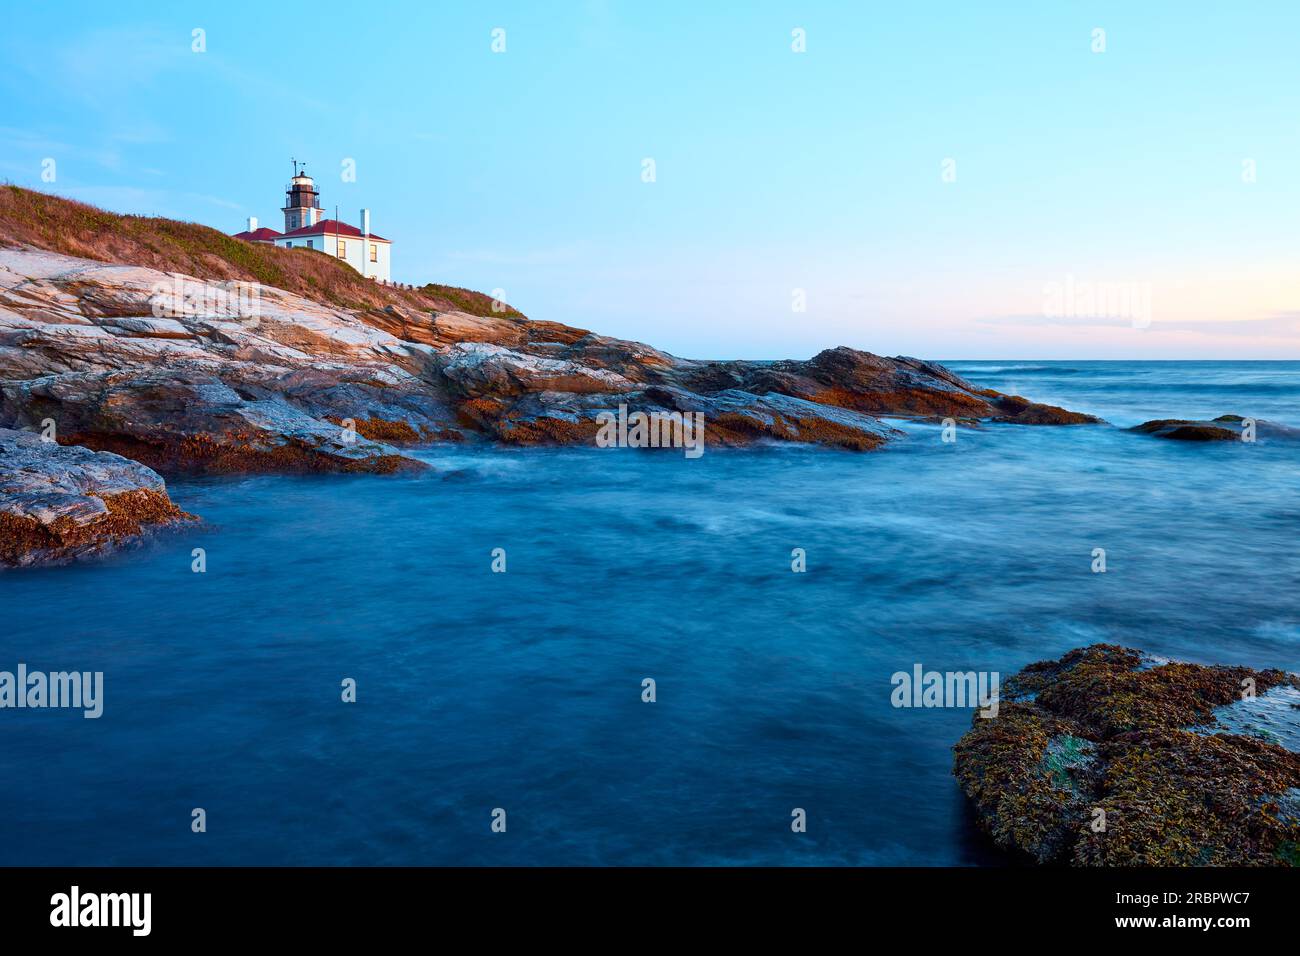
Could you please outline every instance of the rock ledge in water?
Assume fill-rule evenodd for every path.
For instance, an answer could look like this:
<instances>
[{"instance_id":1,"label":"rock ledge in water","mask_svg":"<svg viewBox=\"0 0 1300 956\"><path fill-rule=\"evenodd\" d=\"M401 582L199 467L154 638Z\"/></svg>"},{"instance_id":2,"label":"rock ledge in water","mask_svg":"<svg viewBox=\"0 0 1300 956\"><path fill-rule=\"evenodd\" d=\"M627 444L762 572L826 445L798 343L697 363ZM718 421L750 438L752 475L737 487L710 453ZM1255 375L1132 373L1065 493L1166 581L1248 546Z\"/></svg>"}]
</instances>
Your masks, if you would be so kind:
<instances>
[{"instance_id":1,"label":"rock ledge in water","mask_svg":"<svg viewBox=\"0 0 1300 956\"><path fill-rule=\"evenodd\" d=\"M1155 665L1136 650L1101 644L1068 652L1063 658L1029 665L1005 683L998 717L973 719L973 727L956 746L954 772L985 829L1002 849L1023 852L1036 861L1093 865L1300 865L1300 754L1261 737L1216 731L1215 707L1240 704L1244 681L1253 680L1258 695L1282 684L1300 688L1300 677L1280 671L1169 662ZM1104 829L1095 831L1100 811L1104 814Z\"/></svg>"},{"instance_id":2,"label":"rock ledge in water","mask_svg":"<svg viewBox=\"0 0 1300 956\"><path fill-rule=\"evenodd\" d=\"M1133 427L1131 431L1155 436L1161 438L1186 441L1241 441L1246 433L1245 424L1248 420L1239 415L1223 415L1211 420L1186 420L1166 419L1149 421ZM1256 437L1273 438L1300 438L1300 430L1294 429L1263 420L1256 420L1254 427Z\"/></svg>"},{"instance_id":3,"label":"rock ledge in water","mask_svg":"<svg viewBox=\"0 0 1300 956\"><path fill-rule=\"evenodd\" d=\"M0 429L0 567L64 563L80 557L105 552L138 539L148 528L194 518L170 502L162 478L147 467L114 454L47 442L34 433Z\"/></svg>"},{"instance_id":4,"label":"rock ledge in water","mask_svg":"<svg viewBox=\"0 0 1300 956\"><path fill-rule=\"evenodd\" d=\"M246 286L6 245L0 231L0 427L38 429L48 419L57 423L60 441L127 456L167 476L195 473L373 472L418 471L428 467L400 446L438 441L595 445L601 415L625 408L629 414L703 414L708 445L735 446L774 441L817 444L866 451L905 436L879 417L984 419L1034 425L1094 423L1092 417L979 388L938 365L907 357L886 358L846 347L825 350L810 359L772 362L691 360L575 328L516 317L424 312L396 304L360 311L264 285Z\"/></svg>"}]
</instances>

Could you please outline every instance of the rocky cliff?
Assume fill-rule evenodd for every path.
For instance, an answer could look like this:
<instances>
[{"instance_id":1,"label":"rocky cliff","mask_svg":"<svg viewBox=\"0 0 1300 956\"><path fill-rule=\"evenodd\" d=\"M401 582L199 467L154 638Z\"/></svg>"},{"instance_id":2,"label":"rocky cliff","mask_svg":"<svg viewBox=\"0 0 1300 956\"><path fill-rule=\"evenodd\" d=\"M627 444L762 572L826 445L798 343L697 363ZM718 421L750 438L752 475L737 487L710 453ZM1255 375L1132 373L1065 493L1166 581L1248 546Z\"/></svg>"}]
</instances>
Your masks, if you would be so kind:
<instances>
[{"instance_id":1,"label":"rocky cliff","mask_svg":"<svg viewBox=\"0 0 1300 956\"><path fill-rule=\"evenodd\" d=\"M61 445L112 452L169 476L192 473L392 471L425 467L402 448L432 441L593 444L604 412L700 413L709 446L736 446L766 440L819 443L858 451L876 448L901 434L880 417L983 419L1029 424L1079 424L1096 419L975 387L934 363L836 347L803 362L696 361L553 322L532 321L477 294L438 285L402 290L370 284L324 253L250 246L196 225L118 216L41 194L0 188L0 427L47 433ZM121 263L68 255L65 251L117 250ZM180 261L199 275L159 269ZM277 275L292 291L259 280ZM13 461L0 461L0 474L12 471Z\"/></svg>"},{"instance_id":2,"label":"rocky cliff","mask_svg":"<svg viewBox=\"0 0 1300 956\"><path fill-rule=\"evenodd\" d=\"M984 418L1032 424L1088 422L1088 417L979 389L934 364L907 358L889 359L846 348L830 349L805 362L702 362L679 359L648 346L520 317L421 312L397 303L370 310L339 309L275 288L179 277L135 266L112 265L29 249L1 249L0 254L0 426L33 429L53 421L59 442L120 453L168 474L202 471L383 471L419 466L396 447L417 442L491 439L512 444L593 442L599 413L624 405L630 410L703 413L712 445L742 445L761 439L815 442L856 449L875 448L895 435L877 416Z\"/></svg>"}]
</instances>

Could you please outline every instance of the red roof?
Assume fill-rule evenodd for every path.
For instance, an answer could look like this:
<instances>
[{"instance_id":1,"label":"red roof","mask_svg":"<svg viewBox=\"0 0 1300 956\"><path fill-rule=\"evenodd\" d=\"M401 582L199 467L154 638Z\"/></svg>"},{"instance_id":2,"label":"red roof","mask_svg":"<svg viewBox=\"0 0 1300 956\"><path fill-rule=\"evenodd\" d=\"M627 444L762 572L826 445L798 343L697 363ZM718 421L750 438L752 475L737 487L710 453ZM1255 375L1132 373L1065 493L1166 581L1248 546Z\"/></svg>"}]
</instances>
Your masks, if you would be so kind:
<instances>
[{"instance_id":1,"label":"red roof","mask_svg":"<svg viewBox=\"0 0 1300 956\"><path fill-rule=\"evenodd\" d=\"M324 235L340 235L348 237L361 237L362 233L358 228L339 221L326 219L311 226L303 227L283 234L282 238L293 238ZM378 235L371 233L369 239L385 242L389 241Z\"/></svg>"},{"instance_id":2,"label":"red roof","mask_svg":"<svg viewBox=\"0 0 1300 956\"><path fill-rule=\"evenodd\" d=\"M281 233L268 227L261 227L253 231L246 231L234 234L233 237L247 241L271 241L281 236Z\"/></svg>"}]
</instances>

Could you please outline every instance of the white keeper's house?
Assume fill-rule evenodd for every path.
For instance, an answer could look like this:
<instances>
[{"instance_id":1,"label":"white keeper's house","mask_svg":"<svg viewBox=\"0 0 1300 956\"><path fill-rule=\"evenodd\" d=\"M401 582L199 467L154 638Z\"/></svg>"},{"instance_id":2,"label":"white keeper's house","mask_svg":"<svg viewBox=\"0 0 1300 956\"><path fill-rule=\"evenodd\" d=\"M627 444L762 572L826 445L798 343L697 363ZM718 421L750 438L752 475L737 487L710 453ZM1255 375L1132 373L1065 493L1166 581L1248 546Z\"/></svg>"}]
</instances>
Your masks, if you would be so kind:
<instances>
[{"instance_id":1,"label":"white keeper's house","mask_svg":"<svg viewBox=\"0 0 1300 956\"><path fill-rule=\"evenodd\" d=\"M286 190L286 205L282 210L284 217L284 232L259 226L256 217L249 217L246 231L234 234L234 238L284 247L316 249L343 260L364 276L386 283L391 281L391 241L370 232L370 209L361 209L359 227L333 219L325 219L319 201L319 193L312 178L295 161L293 178Z\"/></svg>"}]
</instances>

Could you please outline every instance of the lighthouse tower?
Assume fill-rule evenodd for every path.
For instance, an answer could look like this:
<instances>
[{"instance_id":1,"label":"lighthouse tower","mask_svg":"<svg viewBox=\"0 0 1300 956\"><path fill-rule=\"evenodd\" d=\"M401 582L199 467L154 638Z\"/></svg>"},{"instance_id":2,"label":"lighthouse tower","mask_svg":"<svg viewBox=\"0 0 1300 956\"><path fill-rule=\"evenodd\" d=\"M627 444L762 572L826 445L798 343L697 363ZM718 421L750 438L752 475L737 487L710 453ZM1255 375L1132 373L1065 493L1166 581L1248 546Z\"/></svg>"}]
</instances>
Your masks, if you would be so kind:
<instances>
[{"instance_id":1,"label":"lighthouse tower","mask_svg":"<svg viewBox=\"0 0 1300 956\"><path fill-rule=\"evenodd\" d=\"M295 160L293 164L293 177L286 191L286 205L282 208L286 230L282 233L268 227L259 228L256 218L250 217L247 231L236 233L234 237L248 242L272 245L281 248L314 250L340 259L366 278L386 283L390 282L391 241L371 231L370 209L360 209L359 227L324 217L317 188L312 178L306 174L305 166Z\"/></svg>"},{"instance_id":2,"label":"lighthouse tower","mask_svg":"<svg viewBox=\"0 0 1300 956\"><path fill-rule=\"evenodd\" d=\"M299 170L300 164L294 161L294 175L286 191L286 206L282 209L285 219L285 233L315 225L323 216L319 203L319 194L312 178L305 174L305 165Z\"/></svg>"}]
</instances>

